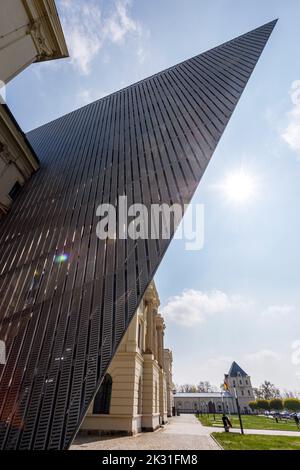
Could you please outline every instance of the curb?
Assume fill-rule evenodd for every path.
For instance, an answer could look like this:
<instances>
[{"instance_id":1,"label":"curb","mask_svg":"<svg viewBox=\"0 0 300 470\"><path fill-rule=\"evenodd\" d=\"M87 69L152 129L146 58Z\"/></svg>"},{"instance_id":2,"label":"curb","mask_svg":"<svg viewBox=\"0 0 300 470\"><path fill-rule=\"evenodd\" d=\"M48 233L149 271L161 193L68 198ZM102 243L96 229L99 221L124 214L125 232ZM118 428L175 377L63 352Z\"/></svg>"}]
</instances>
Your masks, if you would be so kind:
<instances>
[{"instance_id":1,"label":"curb","mask_svg":"<svg viewBox=\"0 0 300 470\"><path fill-rule=\"evenodd\" d=\"M224 449L221 445L215 438L211 433L210 436L214 441L219 448L220 450L224 450Z\"/></svg>"}]
</instances>

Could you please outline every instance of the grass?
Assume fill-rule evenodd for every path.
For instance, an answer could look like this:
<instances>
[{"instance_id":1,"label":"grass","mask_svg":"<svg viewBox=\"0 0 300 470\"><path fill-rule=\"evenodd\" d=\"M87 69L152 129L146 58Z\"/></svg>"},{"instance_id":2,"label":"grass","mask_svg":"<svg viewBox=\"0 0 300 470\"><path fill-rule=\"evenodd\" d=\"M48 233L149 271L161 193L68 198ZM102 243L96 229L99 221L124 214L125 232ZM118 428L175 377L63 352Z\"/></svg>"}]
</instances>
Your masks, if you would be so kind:
<instances>
[{"instance_id":1,"label":"grass","mask_svg":"<svg viewBox=\"0 0 300 470\"><path fill-rule=\"evenodd\" d=\"M300 437L280 436L258 435L251 434L247 435L236 434L232 433L232 434L223 432L225 433L212 433L213 437L217 440L224 450L300 450Z\"/></svg>"},{"instance_id":2,"label":"grass","mask_svg":"<svg viewBox=\"0 0 300 470\"><path fill-rule=\"evenodd\" d=\"M245 429L255 429L276 430L293 431L297 431L297 426L293 420L280 420L277 424L274 418L268 418L264 416L260 416L244 415L242 418L243 425ZM220 427L224 427L221 419L222 415L215 414L215 421L214 417L211 413L210 415L203 415L198 417L201 423L205 426ZM239 421L238 416L230 416L230 420L234 428L239 428ZM299 434L300 437L300 431Z\"/></svg>"}]
</instances>

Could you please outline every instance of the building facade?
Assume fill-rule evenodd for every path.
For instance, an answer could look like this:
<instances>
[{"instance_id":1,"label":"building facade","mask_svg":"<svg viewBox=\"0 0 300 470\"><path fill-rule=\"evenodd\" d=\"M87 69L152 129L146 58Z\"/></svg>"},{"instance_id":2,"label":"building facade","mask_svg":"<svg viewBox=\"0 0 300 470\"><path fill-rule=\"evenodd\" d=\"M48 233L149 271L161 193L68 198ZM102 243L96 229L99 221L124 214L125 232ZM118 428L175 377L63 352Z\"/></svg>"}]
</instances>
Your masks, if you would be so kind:
<instances>
[{"instance_id":1,"label":"building facade","mask_svg":"<svg viewBox=\"0 0 300 470\"><path fill-rule=\"evenodd\" d=\"M273 30L276 22L271 22L233 40L112 94L30 132L26 135L41 163L41 167L23 188L12 209L0 222L0 340L6 343L7 361L4 367L0 364L0 449L66 449L71 444L104 377L115 353L173 237L176 227L170 226L170 234L166 238L164 223L155 227L154 237L123 237L114 232L103 238L96 236L99 220L98 207L104 203L119 209L119 198L127 195L128 206L141 203L149 215L154 204L169 207L176 203L183 209L190 202L223 133ZM149 381L153 383L155 339L149 337L145 357L145 370L150 370ZM151 400L144 411L144 428L156 426L160 410L153 424ZM116 225L122 232L127 223L122 224L117 210ZM162 389L154 386L154 393L162 397Z\"/></svg>"},{"instance_id":2,"label":"building facade","mask_svg":"<svg viewBox=\"0 0 300 470\"><path fill-rule=\"evenodd\" d=\"M175 410L184 413L237 413L238 411L236 400L237 396L241 413L246 414L252 413L249 403L255 400L254 391L251 382L250 376L235 362L233 362L227 374L224 374L224 390L220 392L196 393L175 393L174 396Z\"/></svg>"},{"instance_id":3,"label":"building facade","mask_svg":"<svg viewBox=\"0 0 300 470\"><path fill-rule=\"evenodd\" d=\"M68 57L68 51L54 0L1 0L0 29L0 81L7 83L32 63Z\"/></svg>"},{"instance_id":4,"label":"building facade","mask_svg":"<svg viewBox=\"0 0 300 470\"><path fill-rule=\"evenodd\" d=\"M54 0L1 0L0 13L0 94L4 93L4 86L33 62L39 62L61 58L68 56L68 52ZM22 187L39 168L39 159L4 101L4 97L0 95L0 217L7 213L13 202L21 191Z\"/></svg>"},{"instance_id":5,"label":"building facade","mask_svg":"<svg viewBox=\"0 0 300 470\"><path fill-rule=\"evenodd\" d=\"M170 391L172 387L172 354L170 350L164 349L164 332L165 326L162 315L158 313L159 299L153 280L145 294L126 332L108 369L101 386L89 408L86 416L81 426L81 433L122 433L132 435L142 431L152 431L156 429L162 424L166 424L172 412Z\"/></svg>"},{"instance_id":6,"label":"building facade","mask_svg":"<svg viewBox=\"0 0 300 470\"><path fill-rule=\"evenodd\" d=\"M198 393L174 393L174 401L176 412L183 413L233 413L237 412L234 397L230 393L226 392L210 392L206 393L204 392Z\"/></svg>"},{"instance_id":7,"label":"building facade","mask_svg":"<svg viewBox=\"0 0 300 470\"><path fill-rule=\"evenodd\" d=\"M255 400L254 392L251 381L251 377L235 362L233 362L228 373L224 377L224 382L228 391L233 397L237 396L240 408L242 413L251 413L252 411L249 405L250 402Z\"/></svg>"}]
</instances>

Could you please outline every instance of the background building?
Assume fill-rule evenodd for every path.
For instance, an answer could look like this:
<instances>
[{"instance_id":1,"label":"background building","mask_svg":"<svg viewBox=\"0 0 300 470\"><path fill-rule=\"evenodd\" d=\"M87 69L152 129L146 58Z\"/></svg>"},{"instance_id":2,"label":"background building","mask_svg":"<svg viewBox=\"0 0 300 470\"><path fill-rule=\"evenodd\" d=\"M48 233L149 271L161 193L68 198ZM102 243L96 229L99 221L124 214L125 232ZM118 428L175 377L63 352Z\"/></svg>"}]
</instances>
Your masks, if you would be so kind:
<instances>
[{"instance_id":1,"label":"background building","mask_svg":"<svg viewBox=\"0 0 300 470\"><path fill-rule=\"evenodd\" d=\"M176 412L178 411L182 413L222 413L224 409L225 413L235 413L236 409L235 402L233 397L230 393L226 392L198 392L200 393L194 392L196 393L174 393L174 401Z\"/></svg>"},{"instance_id":2,"label":"background building","mask_svg":"<svg viewBox=\"0 0 300 470\"><path fill-rule=\"evenodd\" d=\"M251 383L251 379L249 375L235 362L233 362L228 373L224 377L224 381L227 385L229 393L235 398L235 392L238 399L240 407L242 413L251 413L252 411L249 406L249 402L255 401L255 397L253 388Z\"/></svg>"},{"instance_id":3,"label":"background building","mask_svg":"<svg viewBox=\"0 0 300 470\"><path fill-rule=\"evenodd\" d=\"M220 392L196 393L174 393L174 401L176 410L185 413L193 413L197 412L208 413L237 413L237 406L235 397L237 396L239 402L241 413L247 414L253 412L249 406L249 402L254 401L255 399L250 376L244 372L236 362L233 362L228 373L224 375L224 381L227 390Z\"/></svg>"},{"instance_id":4,"label":"background building","mask_svg":"<svg viewBox=\"0 0 300 470\"><path fill-rule=\"evenodd\" d=\"M81 432L96 433L100 434L104 432L134 434L143 430L152 431L156 429L162 424L166 424L171 413L171 400L170 391L172 387L172 354L170 350L164 350L164 322L162 317L158 312L159 298L153 281L147 289L142 301L127 330L108 369L101 386L95 397L81 426Z\"/></svg>"}]
</instances>

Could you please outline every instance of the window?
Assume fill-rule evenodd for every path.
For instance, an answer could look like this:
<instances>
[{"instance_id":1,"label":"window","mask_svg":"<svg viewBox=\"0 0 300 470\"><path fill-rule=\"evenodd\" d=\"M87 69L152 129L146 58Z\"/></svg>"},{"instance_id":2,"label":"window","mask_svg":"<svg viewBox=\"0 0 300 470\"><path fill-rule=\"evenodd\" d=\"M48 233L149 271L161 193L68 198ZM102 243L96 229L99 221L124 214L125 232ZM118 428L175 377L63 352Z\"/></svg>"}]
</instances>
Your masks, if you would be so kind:
<instances>
[{"instance_id":1,"label":"window","mask_svg":"<svg viewBox=\"0 0 300 470\"><path fill-rule=\"evenodd\" d=\"M110 410L110 406L112 387L112 379L110 375L106 374L100 387L100 388L97 393L94 400L93 410L93 414L109 414Z\"/></svg>"},{"instance_id":2,"label":"window","mask_svg":"<svg viewBox=\"0 0 300 470\"><path fill-rule=\"evenodd\" d=\"M245 380L246 384L247 386L248 384L248 380Z\"/></svg>"},{"instance_id":3,"label":"window","mask_svg":"<svg viewBox=\"0 0 300 470\"><path fill-rule=\"evenodd\" d=\"M143 385L142 383L142 379L141 376L139 380L138 395L138 414L142 414L142 395L143 391L142 389Z\"/></svg>"},{"instance_id":4,"label":"window","mask_svg":"<svg viewBox=\"0 0 300 470\"><path fill-rule=\"evenodd\" d=\"M140 321L138 324L138 347L141 351L142 350L143 344L142 329L142 325Z\"/></svg>"},{"instance_id":5,"label":"window","mask_svg":"<svg viewBox=\"0 0 300 470\"><path fill-rule=\"evenodd\" d=\"M236 380L233 380L233 384L234 388L236 384L235 381Z\"/></svg>"},{"instance_id":6,"label":"window","mask_svg":"<svg viewBox=\"0 0 300 470\"><path fill-rule=\"evenodd\" d=\"M244 396L244 390L241 391L242 396Z\"/></svg>"},{"instance_id":7,"label":"window","mask_svg":"<svg viewBox=\"0 0 300 470\"><path fill-rule=\"evenodd\" d=\"M9 193L10 198L14 201L20 192L22 188L22 187L18 181L17 181L12 188Z\"/></svg>"},{"instance_id":8,"label":"window","mask_svg":"<svg viewBox=\"0 0 300 470\"><path fill-rule=\"evenodd\" d=\"M242 380L239 381L240 385L242 385Z\"/></svg>"},{"instance_id":9,"label":"window","mask_svg":"<svg viewBox=\"0 0 300 470\"><path fill-rule=\"evenodd\" d=\"M251 393L249 389L248 391L248 395L251 396Z\"/></svg>"}]
</instances>

